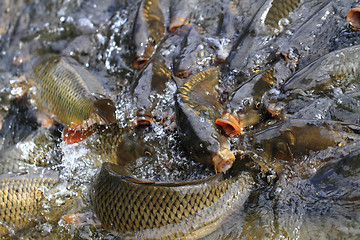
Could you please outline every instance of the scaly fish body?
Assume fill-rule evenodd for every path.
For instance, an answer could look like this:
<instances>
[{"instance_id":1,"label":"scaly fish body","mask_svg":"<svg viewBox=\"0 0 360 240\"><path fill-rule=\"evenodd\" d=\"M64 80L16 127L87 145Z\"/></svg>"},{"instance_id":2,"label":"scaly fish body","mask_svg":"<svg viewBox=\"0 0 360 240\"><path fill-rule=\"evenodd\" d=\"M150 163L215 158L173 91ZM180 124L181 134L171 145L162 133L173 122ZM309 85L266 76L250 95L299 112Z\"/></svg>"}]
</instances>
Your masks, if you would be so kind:
<instances>
[{"instance_id":1,"label":"scaly fish body","mask_svg":"<svg viewBox=\"0 0 360 240\"><path fill-rule=\"evenodd\" d=\"M136 119L134 124L138 125L143 124L149 124L153 119L153 117L160 117L158 116L154 116L153 111L157 104L158 96L163 94L166 87L166 83L171 79L171 71L167 67L164 59L157 55L152 58L152 60L143 70L138 77L134 83L132 92L137 110L137 114Z\"/></svg>"},{"instance_id":2,"label":"scaly fish body","mask_svg":"<svg viewBox=\"0 0 360 240\"><path fill-rule=\"evenodd\" d=\"M54 119L68 127L86 128L95 123L106 124L113 122L115 120L114 111L114 106L112 101L104 98L105 91L97 79L74 60L70 58L57 56L46 56L34 66L35 83L36 91L33 95L39 110L53 117Z\"/></svg>"},{"instance_id":3,"label":"scaly fish body","mask_svg":"<svg viewBox=\"0 0 360 240\"><path fill-rule=\"evenodd\" d=\"M163 12L159 5L159 0L143 0L139 7L136 18L134 28L133 39L133 43L135 47L135 57L134 68L141 69L151 57L153 53L155 48L159 43L165 34L165 22Z\"/></svg>"},{"instance_id":4,"label":"scaly fish body","mask_svg":"<svg viewBox=\"0 0 360 240\"><path fill-rule=\"evenodd\" d=\"M60 180L56 177L43 177L23 175L24 176L12 176L2 175L0 178L0 235L5 235L22 228L33 226L40 220L39 207L45 191L55 186Z\"/></svg>"},{"instance_id":5,"label":"scaly fish body","mask_svg":"<svg viewBox=\"0 0 360 240\"><path fill-rule=\"evenodd\" d=\"M230 150L230 144L228 139L224 136L220 134L215 125L215 120L220 116L219 113L221 107L217 100L215 88L219 80L219 72L218 68L213 68L201 72L193 76L179 88L176 97L176 110L178 131L183 145L186 151L197 160L203 163L214 165L216 171L220 172L225 171L231 167L235 157Z\"/></svg>"},{"instance_id":6,"label":"scaly fish body","mask_svg":"<svg viewBox=\"0 0 360 240\"><path fill-rule=\"evenodd\" d=\"M310 90L308 89L321 90L331 89L331 83L339 83L343 86L350 81L357 81L360 75L360 71L358 67L360 52L360 46L354 46L331 52L321 57L317 60L311 63L297 72L283 85L282 90L285 92L295 89Z\"/></svg>"},{"instance_id":7,"label":"scaly fish body","mask_svg":"<svg viewBox=\"0 0 360 240\"><path fill-rule=\"evenodd\" d=\"M0 151L0 174L5 174L11 172L15 172L20 173L25 172L29 172L31 167L30 165L34 165L43 167L48 166L55 162L60 160L61 155L56 147L56 143L50 139L45 133L36 133L35 135L31 135L23 141L19 143L12 148Z\"/></svg>"},{"instance_id":8,"label":"scaly fish body","mask_svg":"<svg viewBox=\"0 0 360 240\"><path fill-rule=\"evenodd\" d=\"M122 129L115 123L108 126L99 126L96 132L97 134L97 142L90 141L87 146L92 156L95 154L100 157L100 162L95 165L100 165L104 162L110 162L122 166L126 166L132 163L134 163L137 158L143 156L145 151L145 146L130 137L130 129Z\"/></svg>"},{"instance_id":9,"label":"scaly fish body","mask_svg":"<svg viewBox=\"0 0 360 240\"><path fill-rule=\"evenodd\" d=\"M295 160L300 160L305 158L303 157L322 151L333 151L334 156L337 148L344 148L338 152L342 154L359 148L357 143L360 138L359 132L360 126L355 124L348 124L334 121L291 119L273 127L257 133L252 136L252 145L260 156L270 165L275 166L283 164L287 162L289 163ZM319 164L321 164L322 160L319 154L318 157L314 157ZM328 154L324 154L325 161Z\"/></svg>"},{"instance_id":10,"label":"scaly fish body","mask_svg":"<svg viewBox=\"0 0 360 240\"><path fill-rule=\"evenodd\" d=\"M170 239L192 239L201 237L210 233L220 226L234 211L242 206L248 197L254 181L249 175L241 174L232 178L224 179L222 174L196 181L179 183L158 183L145 181L123 174L118 166L104 162L95 181L91 192L92 206L97 216L105 229L127 234L130 238L153 239L165 238Z\"/></svg>"}]
</instances>

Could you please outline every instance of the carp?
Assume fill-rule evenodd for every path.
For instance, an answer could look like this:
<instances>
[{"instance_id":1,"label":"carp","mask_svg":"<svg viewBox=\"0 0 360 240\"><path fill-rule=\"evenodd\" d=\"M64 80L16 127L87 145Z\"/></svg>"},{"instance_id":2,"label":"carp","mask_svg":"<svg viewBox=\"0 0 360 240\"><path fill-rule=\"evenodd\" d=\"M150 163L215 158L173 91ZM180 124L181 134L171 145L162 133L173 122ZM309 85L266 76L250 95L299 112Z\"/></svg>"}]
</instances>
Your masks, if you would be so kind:
<instances>
[{"instance_id":1,"label":"carp","mask_svg":"<svg viewBox=\"0 0 360 240\"><path fill-rule=\"evenodd\" d=\"M0 176L0 235L6 235L18 230L28 227L35 226L37 222L41 221L41 216L39 211L41 202L43 200L44 192L48 191L57 185L59 181L58 177L52 175L43 177L31 175L14 176L5 174Z\"/></svg>"},{"instance_id":2,"label":"carp","mask_svg":"<svg viewBox=\"0 0 360 240\"><path fill-rule=\"evenodd\" d=\"M98 80L89 72L73 59L68 57L62 57L54 55L42 57L34 66L33 69L33 77L30 79L34 81L35 90L32 95L39 110L65 126L64 135L64 142L70 144L83 140L92 133L94 124L108 124L115 121L115 117L114 112L115 108L113 102L105 96L105 91Z\"/></svg>"},{"instance_id":3,"label":"carp","mask_svg":"<svg viewBox=\"0 0 360 240\"><path fill-rule=\"evenodd\" d=\"M123 233L133 239L161 239L165 238L188 239L200 238L211 233L227 220L235 210L241 208L247 199L254 184L252 177L245 173L241 173L236 176L227 178L221 173L203 179L187 182L161 183L138 179L123 173L122 168L110 163L103 163L97 175L91 191L91 201L93 210L105 229Z\"/></svg>"},{"instance_id":4,"label":"carp","mask_svg":"<svg viewBox=\"0 0 360 240\"><path fill-rule=\"evenodd\" d=\"M219 80L219 68L212 68L201 72L189 78L183 85L179 87L176 96L176 120L181 141L186 151L199 162L214 165L216 172L222 172L230 169L235 159L234 153L230 150L230 143L228 139L220 133L215 124L215 119L219 118L219 113L222 107L218 101L215 88Z\"/></svg>"},{"instance_id":5,"label":"carp","mask_svg":"<svg viewBox=\"0 0 360 240\"><path fill-rule=\"evenodd\" d=\"M134 121L134 125L149 124L155 120L153 119L160 116L154 116L153 111L157 104L158 103L159 95L163 94L166 87L166 83L171 79L171 70L167 68L166 64L164 59L157 54L152 58L152 59L147 66L143 68L136 80L132 86L132 94L134 98L136 108L137 108L136 118Z\"/></svg>"},{"instance_id":6,"label":"carp","mask_svg":"<svg viewBox=\"0 0 360 240\"><path fill-rule=\"evenodd\" d=\"M135 56L134 67L137 69L141 69L148 61L151 57L156 47L164 36L165 34L165 20L163 12L161 8L165 5L165 1L157 0L143 0L140 5L137 13L135 22L133 30L133 44L135 48Z\"/></svg>"},{"instance_id":7,"label":"carp","mask_svg":"<svg viewBox=\"0 0 360 240\"><path fill-rule=\"evenodd\" d=\"M329 156L333 156L340 157L344 154L348 153L357 149L358 145L360 129L360 125L327 120L314 120L292 119L287 120L282 123L259 132L252 135L251 140L252 147L249 146L248 149L253 148L266 164L272 166L276 169L281 167L285 163L291 163L295 161L300 161L308 156L316 162L315 165L320 165L329 160ZM327 151L333 154L321 154ZM314 154L319 153L319 155Z\"/></svg>"}]
</instances>

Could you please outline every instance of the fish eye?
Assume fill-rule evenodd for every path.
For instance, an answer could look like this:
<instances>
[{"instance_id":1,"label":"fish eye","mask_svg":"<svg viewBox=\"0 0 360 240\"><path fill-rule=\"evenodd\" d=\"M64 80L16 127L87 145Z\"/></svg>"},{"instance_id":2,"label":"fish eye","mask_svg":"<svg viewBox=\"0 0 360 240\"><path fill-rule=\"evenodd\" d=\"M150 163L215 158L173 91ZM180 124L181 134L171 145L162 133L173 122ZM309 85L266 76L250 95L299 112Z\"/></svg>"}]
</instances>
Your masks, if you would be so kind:
<instances>
[{"instance_id":1,"label":"fish eye","mask_svg":"<svg viewBox=\"0 0 360 240\"><path fill-rule=\"evenodd\" d=\"M256 101L255 106L256 109L259 109L261 105L261 102L260 101Z\"/></svg>"},{"instance_id":2,"label":"fish eye","mask_svg":"<svg viewBox=\"0 0 360 240\"><path fill-rule=\"evenodd\" d=\"M210 44L210 47L215 50L218 50L219 49L216 45Z\"/></svg>"},{"instance_id":3,"label":"fish eye","mask_svg":"<svg viewBox=\"0 0 360 240\"><path fill-rule=\"evenodd\" d=\"M259 151L263 151L263 147L260 141L258 139L254 144L255 150Z\"/></svg>"},{"instance_id":4,"label":"fish eye","mask_svg":"<svg viewBox=\"0 0 360 240\"><path fill-rule=\"evenodd\" d=\"M150 151L146 149L144 152L145 155L147 156L151 156L152 155Z\"/></svg>"},{"instance_id":5,"label":"fish eye","mask_svg":"<svg viewBox=\"0 0 360 240\"><path fill-rule=\"evenodd\" d=\"M149 41L154 47L156 44L156 42L155 38L151 37L150 36Z\"/></svg>"}]
</instances>

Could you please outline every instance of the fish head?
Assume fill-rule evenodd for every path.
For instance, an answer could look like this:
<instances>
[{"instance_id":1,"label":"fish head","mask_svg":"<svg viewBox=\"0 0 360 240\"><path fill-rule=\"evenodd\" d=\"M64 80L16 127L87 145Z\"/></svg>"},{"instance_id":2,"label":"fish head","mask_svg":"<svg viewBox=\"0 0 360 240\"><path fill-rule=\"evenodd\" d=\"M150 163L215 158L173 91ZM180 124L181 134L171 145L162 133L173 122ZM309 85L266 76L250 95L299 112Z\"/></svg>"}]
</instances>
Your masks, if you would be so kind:
<instances>
[{"instance_id":1,"label":"fish head","mask_svg":"<svg viewBox=\"0 0 360 240\"><path fill-rule=\"evenodd\" d=\"M230 54L232 46L230 39L226 38L214 37L210 37L206 38L206 41L213 50L215 55L215 61L220 62L225 62L228 57Z\"/></svg>"},{"instance_id":2,"label":"fish head","mask_svg":"<svg viewBox=\"0 0 360 240\"><path fill-rule=\"evenodd\" d=\"M234 114L227 112L225 113L223 113L220 118L216 119L216 124L229 136L237 135L238 134L243 133L241 123L239 118Z\"/></svg>"},{"instance_id":3,"label":"fish head","mask_svg":"<svg viewBox=\"0 0 360 240\"><path fill-rule=\"evenodd\" d=\"M349 10L346 17L347 21L350 25L350 27L356 30L359 30L360 28L360 6L358 5L355 6Z\"/></svg>"}]
</instances>

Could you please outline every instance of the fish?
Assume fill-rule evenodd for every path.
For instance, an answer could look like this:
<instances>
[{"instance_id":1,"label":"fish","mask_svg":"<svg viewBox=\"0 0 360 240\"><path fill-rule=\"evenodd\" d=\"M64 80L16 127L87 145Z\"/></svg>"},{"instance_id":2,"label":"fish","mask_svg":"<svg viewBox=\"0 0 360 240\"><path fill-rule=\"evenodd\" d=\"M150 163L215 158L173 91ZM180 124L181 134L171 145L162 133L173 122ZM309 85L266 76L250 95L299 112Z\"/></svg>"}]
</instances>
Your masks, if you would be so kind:
<instances>
[{"instance_id":1,"label":"fish","mask_svg":"<svg viewBox=\"0 0 360 240\"><path fill-rule=\"evenodd\" d=\"M355 5L355 6L351 8L348 12L346 17L347 21L350 25L350 27L354 29L355 30L359 30L360 28L360 16L359 11L360 13L360 7L359 5Z\"/></svg>"},{"instance_id":2,"label":"fish","mask_svg":"<svg viewBox=\"0 0 360 240\"><path fill-rule=\"evenodd\" d=\"M216 33L211 36L206 38L206 40L210 46L214 49L215 53L215 61L222 63L226 61L229 56L236 41L242 31L242 28L245 28L246 24L244 24L241 9L239 2L230 0L225 3L222 11L218 20Z\"/></svg>"},{"instance_id":3,"label":"fish","mask_svg":"<svg viewBox=\"0 0 360 240\"><path fill-rule=\"evenodd\" d=\"M93 124L108 124L115 121L115 117L114 113L115 109L113 102L105 96L105 91L98 80L88 71L72 58L53 55L42 57L33 67L33 78L35 90L31 95L34 100L39 111L41 111L66 127L64 131L64 142L70 144L78 142L89 136L93 131Z\"/></svg>"},{"instance_id":4,"label":"fish","mask_svg":"<svg viewBox=\"0 0 360 240\"><path fill-rule=\"evenodd\" d=\"M298 71L286 81L284 85L281 87L281 91L285 93L296 89L301 90L313 90L316 92L331 90L335 84L341 87L347 86L351 82L357 82L360 75L359 69L357 65L360 52L360 46L356 45L353 46L337 50L324 55Z\"/></svg>"},{"instance_id":5,"label":"fish","mask_svg":"<svg viewBox=\"0 0 360 240\"><path fill-rule=\"evenodd\" d=\"M169 30L170 32L174 32L179 28L183 31L185 31L189 29L192 24L193 17L194 13L193 12L197 1L193 0L172 0L170 8L170 16L171 20L170 21Z\"/></svg>"},{"instance_id":6,"label":"fish","mask_svg":"<svg viewBox=\"0 0 360 240\"><path fill-rule=\"evenodd\" d=\"M15 173L22 173L31 172L35 166L42 167L48 167L53 166L60 163L62 154L57 141L48 136L49 134L39 130L34 133L30 134L27 138L8 149L0 151L0 174L5 174L10 172Z\"/></svg>"},{"instance_id":7,"label":"fish","mask_svg":"<svg viewBox=\"0 0 360 240\"><path fill-rule=\"evenodd\" d=\"M147 66L143 68L143 69L137 77L132 86L132 95L134 99L135 103L135 108L137 109L136 118L134 121L134 126L141 125L145 124L145 125L149 124L154 121L161 116L154 116L153 110L157 106L158 100L163 93L166 87L166 83L171 79L171 70L166 66L165 59L158 55L161 54L156 54L151 60Z\"/></svg>"},{"instance_id":8,"label":"fish","mask_svg":"<svg viewBox=\"0 0 360 240\"><path fill-rule=\"evenodd\" d=\"M263 106L262 99L264 94L276 85L277 79L272 69L267 69L261 74L259 74L248 81L241 86L237 89L229 96L229 100L226 108L220 118L216 119L216 124L222 128L226 134L230 136L239 134L243 133L242 128L253 125L257 124L261 119L261 111Z\"/></svg>"},{"instance_id":9,"label":"fish","mask_svg":"<svg viewBox=\"0 0 360 240\"><path fill-rule=\"evenodd\" d=\"M124 174L121 167L110 163L103 163L93 183L91 191L91 206L104 229L116 232L132 239L195 239L205 236L220 227L235 211L243 206L249 195L254 184L252 177L248 174L243 172L233 177L225 178L222 172L207 178L188 182L176 182L168 183L156 182L140 179Z\"/></svg>"},{"instance_id":10,"label":"fish","mask_svg":"<svg viewBox=\"0 0 360 240\"><path fill-rule=\"evenodd\" d=\"M161 41L164 36L166 31L165 24L165 19L162 8L166 8L167 4L165 3L168 1L154 0L143 0L139 6L136 17L135 22L133 29L133 37L132 41L135 48L135 56L134 67L137 69L141 69L148 62L152 55L156 47Z\"/></svg>"},{"instance_id":11,"label":"fish","mask_svg":"<svg viewBox=\"0 0 360 240\"><path fill-rule=\"evenodd\" d=\"M280 28L280 20L287 17L292 12L299 6L300 2L300 0L272 0L267 11L264 11L263 15L262 16L265 25L273 29ZM265 17L264 19L264 14L266 14Z\"/></svg>"},{"instance_id":12,"label":"fish","mask_svg":"<svg viewBox=\"0 0 360 240\"><path fill-rule=\"evenodd\" d=\"M215 56L213 48L207 43L206 38L196 27L191 27L189 31L184 36L183 40L180 45L178 53L174 56L173 63L173 73L176 77L183 78L187 78L199 72L209 66L213 66L215 61Z\"/></svg>"},{"instance_id":13,"label":"fish","mask_svg":"<svg viewBox=\"0 0 360 240\"><path fill-rule=\"evenodd\" d=\"M186 151L192 157L198 161L207 164L214 165L216 172L222 172L230 169L236 157L230 149L230 143L228 139L220 133L215 124L215 120L219 117L222 107L218 101L215 88L219 80L219 69L215 67L201 72L191 77L181 86L179 86L175 97L175 105L177 129L183 146Z\"/></svg>"},{"instance_id":14,"label":"fish","mask_svg":"<svg viewBox=\"0 0 360 240\"><path fill-rule=\"evenodd\" d=\"M39 211L40 205L43 200L44 193L56 186L60 180L56 175L52 175L41 177L33 175L16 175L16 176L4 174L0 176L0 236L7 235L19 230L36 225L42 219Z\"/></svg>"},{"instance_id":15,"label":"fish","mask_svg":"<svg viewBox=\"0 0 360 240\"><path fill-rule=\"evenodd\" d=\"M95 163L96 166L100 166L104 162L109 162L115 164L119 166L125 167L130 169L135 164L137 160L141 158L145 158L152 155L152 151L150 147L146 144L143 138L147 130L144 128L139 128L135 130L129 127L121 128L115 123L107 126L98 126L94 135L97 140L95 141L90 141L86 144L86 148L89 150L90 158L96 155L100 157L100 162Z\"/></svg>"},{"instance_id":16,"label":"fish","mask_svg":"<svg viewBox=\"0 0 360 240\"><path fill-rule=\"evenodd\" d=\"M279 124L256 133L251 136L251 146L246 149L253 149L262 159L269 166L278 166L274 169L279 169L286 163L290 164L296 161L297 162L304 160L306 157L311 155L316 165L322 165L328 161L329 155L335 158L339 155L345 154L358 149L358 142L360 138L360 125L328 120L317 120L289 119ZM333 154L325 154L321 155L320 152L325 152L327 151Z\"/></svg>"}]
</instances>

